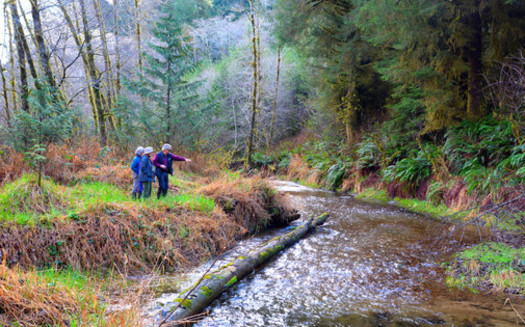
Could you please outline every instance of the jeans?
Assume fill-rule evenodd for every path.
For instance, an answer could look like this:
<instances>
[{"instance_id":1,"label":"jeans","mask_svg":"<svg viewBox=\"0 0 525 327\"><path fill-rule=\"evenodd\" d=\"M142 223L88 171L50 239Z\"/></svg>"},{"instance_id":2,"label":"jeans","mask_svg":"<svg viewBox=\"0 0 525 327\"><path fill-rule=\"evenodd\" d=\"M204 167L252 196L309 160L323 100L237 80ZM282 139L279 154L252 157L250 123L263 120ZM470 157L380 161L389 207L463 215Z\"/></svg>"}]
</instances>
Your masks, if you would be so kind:
<instances>
[{"instance_id":1,"label":"jeans","mask_svg":"<svg viewBox=\"0 0 525 327\"><path fill-rule=\"evenodd\" d=\"M141 196L142 190L142 186L138 179L138 174L134 172L132 172L133 180L132 197L133 199L140 198Z\"/></svg>"},{"instance_id":2,"label":"jeans","mask_svg":"<svg viewBox=\"0 0 525 327\"><path fill-rule=\"evenodd\" d=\"M159 172L161 173L157 173L157 177L159 185L158 191L157 194L157 198L163 197L167 196L167 193L169 185L169 174L166 172Z\"/></svg>"},{"instance_id":3,"label":"jeans","mask_svg":"<svg viewBox=\"0 0 525 327\"><path fill-rule=\"evenodd\" d=\"M143 188L142 197L143 199L147 199L147 198L151 197L152 189L152 182L142 182Z\"/></svg>"}]
</instances>

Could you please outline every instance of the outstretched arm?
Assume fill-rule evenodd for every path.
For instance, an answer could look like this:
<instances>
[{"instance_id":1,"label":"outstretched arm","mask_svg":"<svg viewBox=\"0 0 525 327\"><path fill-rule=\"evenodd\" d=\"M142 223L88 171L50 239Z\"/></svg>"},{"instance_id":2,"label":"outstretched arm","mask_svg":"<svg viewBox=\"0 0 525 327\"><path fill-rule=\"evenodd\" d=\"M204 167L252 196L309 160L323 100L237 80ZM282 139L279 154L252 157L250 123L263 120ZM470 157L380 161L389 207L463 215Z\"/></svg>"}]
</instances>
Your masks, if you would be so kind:
<instances>
[{"instance_id":1,"label":"outstretched arm","mask_svg":"<svg viewBox=\"0 0 525 327\"><path fill-rule=\"evenodd\" d=\"M184 161L191 162L191 159L188 159L184 157L175 155L171 153L170 152L171 158L175 161Z\"/></svg>"}]
</instances>

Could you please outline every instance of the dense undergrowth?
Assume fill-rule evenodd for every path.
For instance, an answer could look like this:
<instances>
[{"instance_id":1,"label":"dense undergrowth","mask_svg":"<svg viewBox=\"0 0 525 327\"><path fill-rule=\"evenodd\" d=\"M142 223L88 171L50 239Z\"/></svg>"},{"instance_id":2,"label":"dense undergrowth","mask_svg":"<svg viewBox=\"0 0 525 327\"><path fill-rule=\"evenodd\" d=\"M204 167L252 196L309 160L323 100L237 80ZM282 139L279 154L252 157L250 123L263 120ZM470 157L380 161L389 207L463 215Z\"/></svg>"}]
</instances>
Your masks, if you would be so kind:
<instances>
[{"instance_id":1,"label":"dense undergrowth","mask_svg":"<svg viewBox=\"0 0 525 327\"><path fill-rule=\"evenodd\" d=\"M475 122L466 121L433 135L406 137L411 133L404 133L402 143L399 137L381 130L363 135L361 142L349 148L346 144L303 135L293 140L283 143L271 153L259 153L254 156L255 169L294 180L306 185L340 191L358 193L361 198L372 197L385 202L392 202L412 211L461 220L460 224L474 224L487 232L483 242L493 241L524 253L525 219L525 144L515 124L510 121L489 117ZM525 292L525 284L516 281L523 281L523 270L515 261L503 272L499 266L481 264L480 269L477 265L464 264L464 258L469 252L459 253L449 270L449 284L457 286L467 284L471 287L484 289L491 288L521 293ZM482 255L490 255L493 246L482 246L476 250ZM503 274L513 274L512 281L502 282L497 278Z\"/></svg>"},{"instance_id":2,"label":"dense undergrowth","mask_svg":"<svg viewBox=\"0 0 525 327\"><path fill-rule=\"evenodd\" d=\"M117 301L112 294L128 294L127 275L159 274L192 266L234 245L236 240L271 226L284 225L297 218L297 214L288 207L285 195L278 194L263 180L256 176L248 177L221 169L206 158L195 154L193 163L177 169L172 177L169 195L165 199L132 200L130 196L131 176L126 156L112 154L108 148L100 148L93 143L87 143L73 150L63 147L52 147L48 154L41 186L37 182L37 177L19 154L8 148L2 150L0 165L0 255L2 274L5 278L0 279L0 324L31 326L52 325L87 326L139 326L140 310L136 308L141 299L125 295L124 310L109 310L110 304ZM136 284L132 294L141 294L135 290L142 286ZM108 283L118 284L111 288ZM14 279L22 282L12 284Z\"/></svg>"}]
</instances>

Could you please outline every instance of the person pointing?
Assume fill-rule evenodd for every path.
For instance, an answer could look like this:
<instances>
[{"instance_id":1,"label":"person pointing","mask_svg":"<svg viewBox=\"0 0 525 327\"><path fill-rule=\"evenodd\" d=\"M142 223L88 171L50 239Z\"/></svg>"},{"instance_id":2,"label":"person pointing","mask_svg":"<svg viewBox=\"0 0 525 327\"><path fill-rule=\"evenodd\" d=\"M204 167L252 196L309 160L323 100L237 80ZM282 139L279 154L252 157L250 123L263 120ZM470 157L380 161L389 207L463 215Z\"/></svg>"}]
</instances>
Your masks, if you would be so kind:
<instances>
[{"instance_id":1,"label":"person pointing","mask_svg":"<svg viewBox=\"0 0 525 327\"><path fill-rule=\"evenodd\" d=\"M162 151L156 154L153 160L153 164L155 167L155 174L157 177L159 185L157 194L157 198L166 197L169 185L169 175L173 175L173 161L182 161L191 162L191 160L183 157L175 155L171 153L172 147L170 144L164 144L162 147Z\"/></svg>"}]
</instances>

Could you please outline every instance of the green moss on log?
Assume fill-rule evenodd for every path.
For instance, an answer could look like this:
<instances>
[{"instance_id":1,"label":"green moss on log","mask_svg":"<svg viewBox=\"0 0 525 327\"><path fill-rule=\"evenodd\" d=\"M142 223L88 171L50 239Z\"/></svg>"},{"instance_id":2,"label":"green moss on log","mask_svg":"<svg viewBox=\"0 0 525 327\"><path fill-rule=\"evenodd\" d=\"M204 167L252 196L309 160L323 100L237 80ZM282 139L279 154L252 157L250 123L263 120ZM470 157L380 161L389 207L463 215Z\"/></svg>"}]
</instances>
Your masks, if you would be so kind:
<instances>
[{"instance_id":1,"label":"green moss on log","mask_svg":"<svg viewBox=\"0 0 525 327\"><path fill-rule=\"evenodd\" d=\"M213 292L210 288L206 286L202 286L201 289L203 294L207 297L208 297L208 298L213 296Z\"/></svg>"},{"instance_id":2,"label":"green moss on log","mask_svg":"<svg viewBox=\"0 0 525 327\"><path fill-rule=\"evenodd\" d=\"M237 281L237 276L235 276L229 280L226 285L228 287L230 287L237 283L238 279Z\"/></svg>"},{"instance_id":3,"label":"green moss on log","mask_svg":"<svg viewBox=\"0 0 525 327\"><path fill-rule=\"evenodd\" d=\"M187 299L185 300L181 298L177 298L176 300L175 298L175 302L180 303L182 303L181 306L186 309L191 309L193 306L193 302L191 300Z\"/></svg>"}]
</instances>

